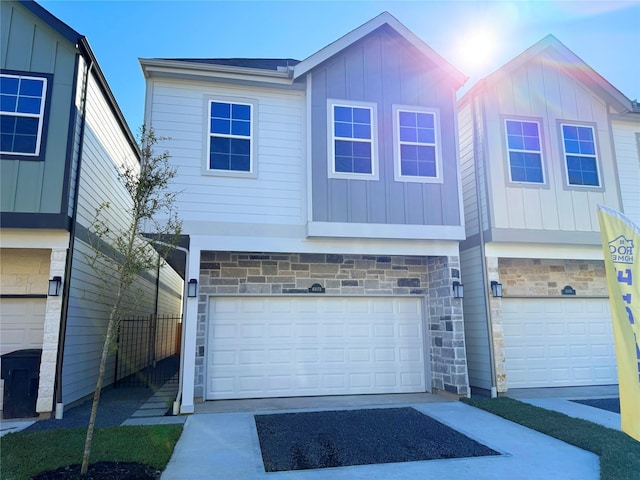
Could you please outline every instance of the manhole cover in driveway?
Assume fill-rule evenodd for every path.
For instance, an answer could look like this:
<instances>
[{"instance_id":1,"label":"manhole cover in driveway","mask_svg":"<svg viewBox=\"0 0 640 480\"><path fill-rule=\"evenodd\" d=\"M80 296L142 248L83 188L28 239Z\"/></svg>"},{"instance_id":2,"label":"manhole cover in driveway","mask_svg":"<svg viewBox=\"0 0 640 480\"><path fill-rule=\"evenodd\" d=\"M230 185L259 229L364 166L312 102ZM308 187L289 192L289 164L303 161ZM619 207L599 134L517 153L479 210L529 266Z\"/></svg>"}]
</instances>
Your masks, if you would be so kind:
<instances>
[{"instance_id":1,"label":"manhole cover in driveway","mask_svg":"<svg viewBox=\"0 0 640 480\"><path fill-rule=\"evenodd\" d=\"M368 409L256 415L255 419L265 471L269 472L311 469L345 466L495 455L500 454L457 431L410 407L402 408Z\"/></svg>"}]
</instances>

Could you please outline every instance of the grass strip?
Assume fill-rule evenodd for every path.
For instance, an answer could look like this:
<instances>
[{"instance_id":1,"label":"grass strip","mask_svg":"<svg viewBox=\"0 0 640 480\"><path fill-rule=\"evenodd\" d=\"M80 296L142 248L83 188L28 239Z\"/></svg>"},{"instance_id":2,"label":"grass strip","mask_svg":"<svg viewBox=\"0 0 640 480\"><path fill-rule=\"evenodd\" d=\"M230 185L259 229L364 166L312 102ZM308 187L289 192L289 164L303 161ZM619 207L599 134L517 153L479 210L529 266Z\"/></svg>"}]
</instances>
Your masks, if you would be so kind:
<instances>
[{"instance_id":1,"label":"grass strip","mask_svg":"<svg viewBox=\"0 0 640 480\"><path fill-rule=\"evenodd\" d=\"M2 480L26 480L38 473L55 469L68 465L81 463L86 432L86 428L77 428L13 433L7 434L0 439L0 469ZM96 429L93 440L90 463L101 461L140 462L164 471L182 431L182 425L151 425L149 426L126 426Z\"/></svg>"},{"instance_id":2,"label":"grass strip","mask_svg":"<svg viewBox=\"0 0 640 480\"><path fill-rule=\"evenodd\" d=\"M505 397L491 399L462 399L463 402L550 436L598 455L600 459L600 480L638 480L640 476L640 443L623 432L605 427L582 419L574 418L558 412L545 409Z\"/></svg>"}]
</instances>

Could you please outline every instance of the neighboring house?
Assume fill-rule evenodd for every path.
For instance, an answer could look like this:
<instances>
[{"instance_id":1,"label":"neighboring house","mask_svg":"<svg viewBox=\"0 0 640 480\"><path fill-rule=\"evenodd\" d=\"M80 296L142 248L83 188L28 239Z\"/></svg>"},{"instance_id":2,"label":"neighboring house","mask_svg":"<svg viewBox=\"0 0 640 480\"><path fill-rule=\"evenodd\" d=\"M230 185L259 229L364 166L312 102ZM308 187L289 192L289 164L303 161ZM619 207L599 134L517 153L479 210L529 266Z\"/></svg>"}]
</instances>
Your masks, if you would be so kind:
<instances>
[{"instance_id":1,"label":"neighboring house","mask_svg":"<svg viewBox=\"0 0 640 480\"><path fill-rule=\"evenodd\" d=\"M178 171L174 189L183 191L177 204L190 244L187 278L199 281L199 297L188 299L185 314L181 412L193 412L195 399L210 399L439 391L468 394L461 299L453 298L452 284L459 281L459 244L464 234L456 129L456 92L466 78L388 13L383 13L302 61L281 59L141 59L147 86L145 122L171 141L160 148L167 148Z\"/></svg>"},{"instance_id":2,"label":"neighboring house","mask_svg":"<svg viewBox=\"0 0 640 480\"><path fill-rule=\"evenodd\" d=\"M42 418L49 416L54 409L84 398L94 390L109 307L95 300L105 291L87 262L92 238L89 228L99 205L108 199L112 208L106 222L115 227L127 222L126 211L130 201L119 177L119 169L138 167L139 153L135 141L120 111L86 39L34 2L3 1L0 6L2 58L0 77L1 150L0 154L1 202L1 240L0 313L2 317L0 336L1 354L23 349L42 349L36 409ZM136 299L138 314L180 313L182 280L171 268L164 267L139 277L135 291L145 290L148 295ZM113 357L108 367L105 385L114 381ZM51 280L59 285L59 291L47 291Z\"/></svg>"},{"instance_id":3,"label":"neighboring house","mask_svg":"<svg viewBox=\"0 0 640 480\"><path fill-rule=\"evenodd\" d=\"M467 239L461 245L461 262L465 291L465 334L471 388L499 393L515 388L617 384L617 375L607 289L597 214L598 203L638 216L638 163L637 150L638 114L632 113L630 101L554 37L549 35L473 87L459 102L459 135ZM501 298L492 294L492 282L503 289Z\"/></svg>"}]
</instances>

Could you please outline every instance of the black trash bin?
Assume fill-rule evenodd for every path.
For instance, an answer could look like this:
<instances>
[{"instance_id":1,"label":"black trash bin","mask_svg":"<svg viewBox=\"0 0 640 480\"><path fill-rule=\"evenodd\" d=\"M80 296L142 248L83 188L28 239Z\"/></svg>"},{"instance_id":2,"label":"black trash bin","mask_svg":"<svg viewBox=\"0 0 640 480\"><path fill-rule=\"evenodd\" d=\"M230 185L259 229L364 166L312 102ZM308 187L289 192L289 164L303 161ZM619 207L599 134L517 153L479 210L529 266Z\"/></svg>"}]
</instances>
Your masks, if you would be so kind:
<instances>
[{"instance_id":1,"label":"black trash bin","mask_svg":"<svg viewBox=\"0 0 640 480\"><path fill-rule=\"evenodd\" d=\"M1 356L1 364L0 377L4 380L3 413L3 418L24 418L36 416L36 405L39 382L39 373L42 351L41 349L27 349L10 352Z\"/></svg>"}]
</instances>

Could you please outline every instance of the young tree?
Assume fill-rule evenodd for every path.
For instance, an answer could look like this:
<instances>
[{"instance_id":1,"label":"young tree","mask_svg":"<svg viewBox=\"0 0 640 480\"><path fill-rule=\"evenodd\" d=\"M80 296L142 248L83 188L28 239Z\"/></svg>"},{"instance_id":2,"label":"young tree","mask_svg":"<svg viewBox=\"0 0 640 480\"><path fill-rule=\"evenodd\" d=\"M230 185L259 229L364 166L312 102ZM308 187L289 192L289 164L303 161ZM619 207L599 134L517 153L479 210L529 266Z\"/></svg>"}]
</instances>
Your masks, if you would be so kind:
<instances>
[{"instance_id":1,"label":"young tree","mask_svg":"<svg viewBox=\"0 0 640 480\"><path fill-rule=\"evenodd\" d=\"M139 169L124 167L119 176L131 200L130 207L127 211L117 213L127 218L120 229L108 220L110 205L107 201L98 207L92 227L91 266L105 284L102 289L108 285L109 316L85 443L81 475L87 473L97 411L107 360L115 345L119 323L127 307L126 303L138 275L157 266L158 255L166 257L171 252L171 245L176 245L181 231L181 223L174 209L175 193L166 190L177 171L168 163L169 152L155 153L155 146L162 138L156 136L152 128L142 125L138 141L141 156ZM151 233L161 239L163 248L153 249L153 240L144 237L142 233ZM158 221L157 216L161 216L164 220Z\"/></svg>"}]
</instances>

